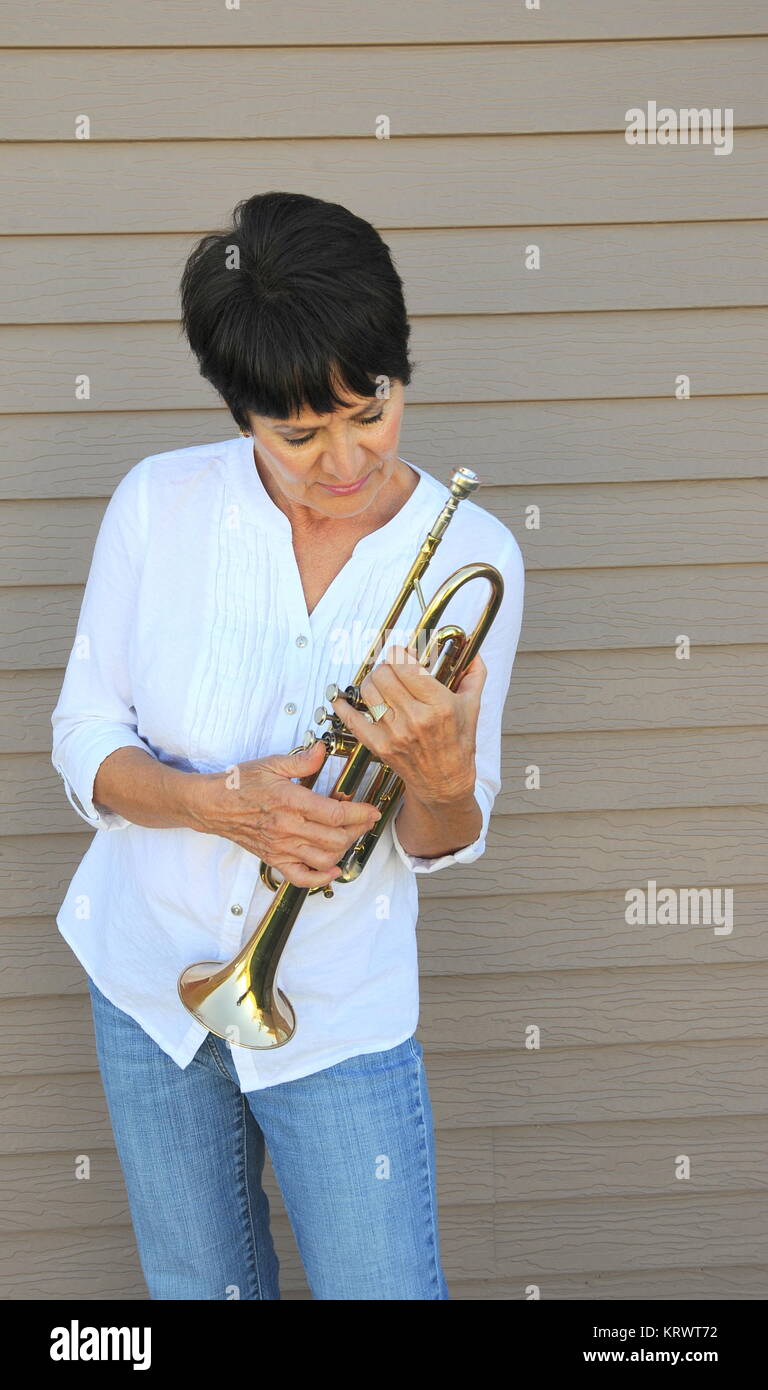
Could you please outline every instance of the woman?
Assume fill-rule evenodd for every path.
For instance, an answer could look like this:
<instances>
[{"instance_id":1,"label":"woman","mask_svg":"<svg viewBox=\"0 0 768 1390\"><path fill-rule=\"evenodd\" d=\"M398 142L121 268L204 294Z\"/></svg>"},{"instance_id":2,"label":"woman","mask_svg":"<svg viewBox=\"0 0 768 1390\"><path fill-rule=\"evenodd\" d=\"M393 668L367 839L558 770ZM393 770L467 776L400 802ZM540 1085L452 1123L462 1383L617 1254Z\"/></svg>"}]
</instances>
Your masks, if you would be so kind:
<instances>
[{"instance_id":1,"label":"woman","mask_svg":"<svg viewBox=\"0 0 768 1390\"><path fill-rule=\"evenodd\" d=\"M428 571L427 597L458 565L481 558L502 569L507 592L490 634L456 691L450 692L404 651L419 610L415 599L403 615L405 637L391 644L362 690L367 705L387 706L374 724L340 698L333 709L406 783L402 808L357 881L308 897L282 955L278 982L297 1012L296 1034L278 1049L254 1050L222 1042L187 1013L176 990L179 973L192 961L232 959L272 900L258 873L262 859L298 886L330 885L342 855L379 816L366 802L343 804L327 795L340 767L321 743L293 755L328 684L349 685L447 494L443 484L397 455L405 388L412 374L401 282L378 232L341 206L296 194L268 193L239 204L231 230L202 239L187 262L181 285L184 328L203 374L222 396L241 431L234 439L148 456L129 470L110 499L96 542L76 638L53 719L53 760L75 809L97 830L57 916L59 928L88 973L99 1062L143 1269L151 1299L279 1299L278 1271L261 1177L267 1147L313 1295L320 1299L448 1299L439 1246L432 1114L417 1026L416 875L480 857L499 778L501 716L521 624L523 571L518 543L504 525L472 502L462 502ZM472 626L488 591L484 582L462 589L447 617ZM298 781L320 769L312 790Z\"/></svg>"}]
</instances>

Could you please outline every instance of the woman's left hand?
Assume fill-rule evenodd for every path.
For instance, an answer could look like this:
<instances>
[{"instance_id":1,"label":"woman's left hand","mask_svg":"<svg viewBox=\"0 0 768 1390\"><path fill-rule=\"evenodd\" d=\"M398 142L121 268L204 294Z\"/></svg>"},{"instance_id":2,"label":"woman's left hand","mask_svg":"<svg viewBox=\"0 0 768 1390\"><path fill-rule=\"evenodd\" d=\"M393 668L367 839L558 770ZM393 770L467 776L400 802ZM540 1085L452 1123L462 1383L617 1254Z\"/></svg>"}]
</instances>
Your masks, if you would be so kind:
<instances>
[{"instance_id":1,"label":"woman's left hand","mask_svg":"<svg viewBox=\"0 0 768 1390\"><path fill-rule=\"evenodd\" d=\"M390 708L373 724L341 695L333 703L333 708L347 727L381 762L387 763L403 780L407 789L416 800L424 804L459 801L475 793L475 747L481 697L488 671L479 653L468 666L456 690L451 691L428 672L406 648L393 646L361 685L361 697L369 707L384 703Z\"/></svg>"}]
</instances>

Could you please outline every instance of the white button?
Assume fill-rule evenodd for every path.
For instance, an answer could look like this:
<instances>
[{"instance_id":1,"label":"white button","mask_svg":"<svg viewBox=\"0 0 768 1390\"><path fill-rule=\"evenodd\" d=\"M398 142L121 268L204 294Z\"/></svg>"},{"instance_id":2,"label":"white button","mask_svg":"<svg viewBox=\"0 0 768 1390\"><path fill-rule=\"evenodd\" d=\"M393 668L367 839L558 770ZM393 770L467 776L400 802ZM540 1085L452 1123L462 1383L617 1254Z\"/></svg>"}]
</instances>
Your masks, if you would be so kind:
<instances>
[{"instance_id":1,"label":"white button","mask_svg":"<svg viewBox=\"0 0 768 1390\"><path fill-rule=\"evenodd\" d=\"M242 905L237 904L232 905L230 910L232 914L237 916L242 915L243 911Z\"/></svg>"},{"instance_id":2,"label":"white button","mask_svg":"<svg viewBox=\"0 0 768 1390\"><path fill-rule=\"evenodd\" d=\"M284 710L287 715L293 715L297 712L297 707L294 703L290 702L285 705Z\"/></svg>"},{"instance_id":3,"label":"white button","mask_svg":"<svg viewBox=\"0 0 768 1390\"><path fill-rule=\"evenodd\" d=\"M296 646L300 648L306 647L308 638L302 634L296 638Z\"/></svg>"}]
</instances>

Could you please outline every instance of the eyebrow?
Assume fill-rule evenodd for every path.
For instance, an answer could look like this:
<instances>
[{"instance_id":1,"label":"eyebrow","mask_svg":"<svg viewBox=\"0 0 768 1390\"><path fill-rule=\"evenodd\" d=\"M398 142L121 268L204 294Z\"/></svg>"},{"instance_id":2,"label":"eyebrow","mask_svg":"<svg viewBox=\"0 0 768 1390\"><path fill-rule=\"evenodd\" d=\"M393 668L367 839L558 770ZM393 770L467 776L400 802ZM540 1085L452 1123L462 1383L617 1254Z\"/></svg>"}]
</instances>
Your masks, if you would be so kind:
<instances>
[{"instance_id":1,"label":"eyebrow","mask_svg":"<svg viewBox=\"0 0 768 1390\"><path fill-rule=\"evenodd\" d=\"M297 424L291 424L283 420L274 420L273 423L274 428L296 430L303 433L318 429L321 426L304 426ZM370 411L372 406L376 404L376 399L372 397L372 402L364 405L359 408L348 418L356 419Z\"/></svg>"}]
</instances>

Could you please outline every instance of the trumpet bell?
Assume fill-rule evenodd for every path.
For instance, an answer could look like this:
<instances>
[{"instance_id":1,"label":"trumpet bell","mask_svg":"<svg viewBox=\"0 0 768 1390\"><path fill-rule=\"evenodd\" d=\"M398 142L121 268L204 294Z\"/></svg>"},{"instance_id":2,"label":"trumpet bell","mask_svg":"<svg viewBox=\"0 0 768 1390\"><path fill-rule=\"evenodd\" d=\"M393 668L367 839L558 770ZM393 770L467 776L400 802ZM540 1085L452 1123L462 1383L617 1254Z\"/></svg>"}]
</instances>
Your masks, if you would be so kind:
<instances>
[{"instance_id":1,"label":"trumpet bell","mask_svg":"<svg viewBox=\"0 0 768 1390\"><path fill-rule=\"evenodd\" d=\"M182 1003L209 1031L234 1045L261 1050L280 1047L291 1040L296 1028L295 1013L288 999L279 989L266 991L263 1003L259 1006L248 983L247 965L235 971L219 962L198 962L186 968L179 977L178 990Z\"/></svg>"}]
</instances>

